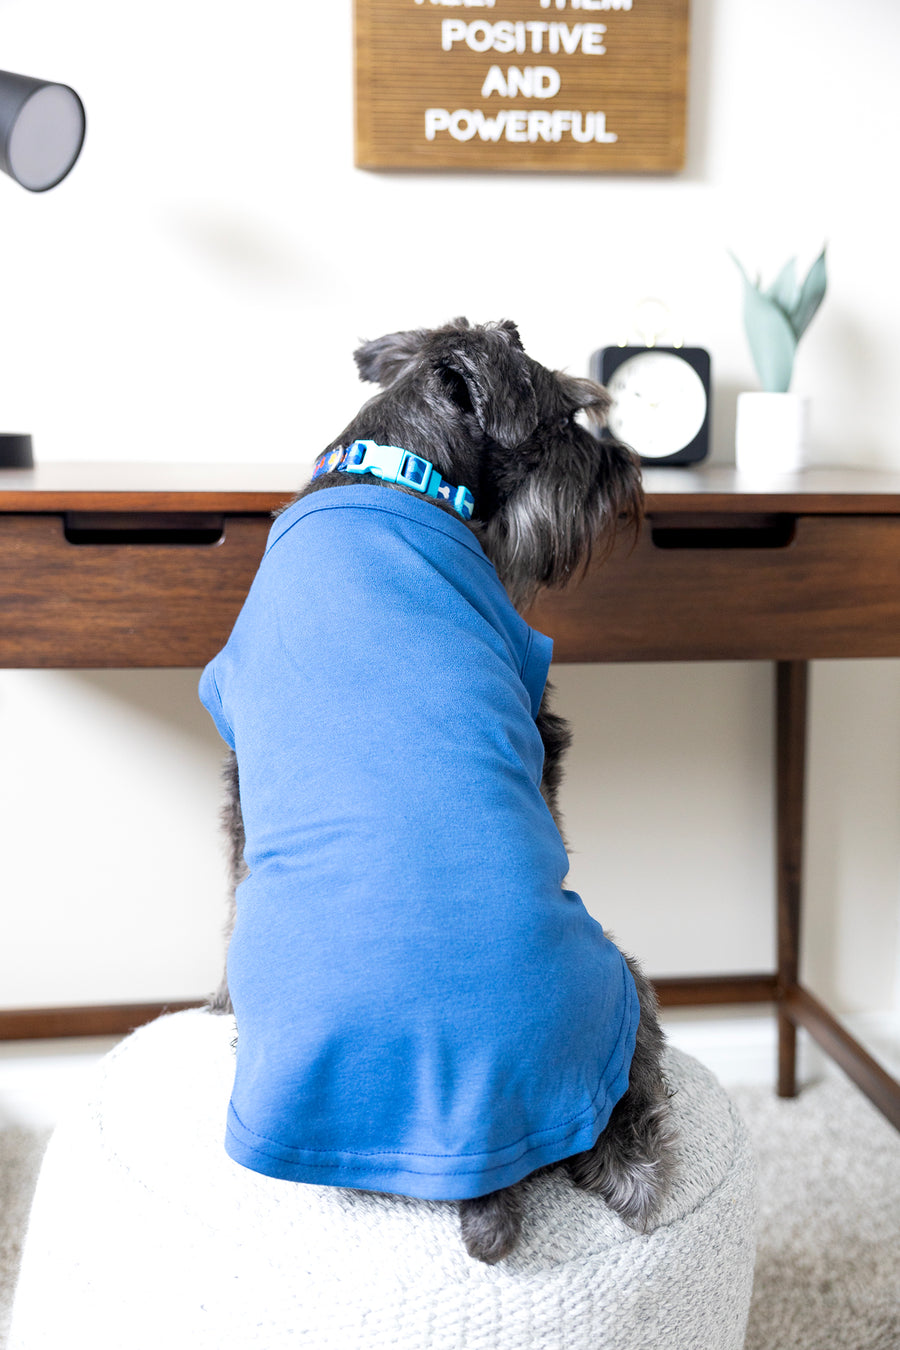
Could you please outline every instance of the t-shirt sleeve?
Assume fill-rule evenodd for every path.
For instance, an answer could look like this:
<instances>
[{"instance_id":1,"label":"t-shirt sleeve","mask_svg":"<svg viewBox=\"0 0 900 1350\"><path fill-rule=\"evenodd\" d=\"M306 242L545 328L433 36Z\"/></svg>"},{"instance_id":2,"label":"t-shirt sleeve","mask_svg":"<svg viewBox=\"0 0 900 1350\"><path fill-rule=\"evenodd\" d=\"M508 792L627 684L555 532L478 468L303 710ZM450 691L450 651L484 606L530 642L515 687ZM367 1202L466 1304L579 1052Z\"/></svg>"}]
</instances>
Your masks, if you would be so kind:
<instances>
[{"instance_id":1,"label":"t-shirt sleeve","mask_svg":"<svg viewBox=\"0 0 900 1350\"><path fill-rule=\"evenodd\" d=\"M199 694L200 700L211 716L221 737L232 751L235 747L234 733L226 717L216 679L213 661L208 664L202 673L199 685Z\"/></svg>"},{"instance_id":2,"label":"t-shirt sleeve","mask_svg":"<svg viewBox=\"0 0 900 1350\"><path fill-rule=\"evenodd\" d=\"M528 644L522 665L521 678L529 695L531 706L532 716L536 718L542 700L551 662L553 647L553 640L533 629L529 633Z\"/></svg>"}]
</instances>

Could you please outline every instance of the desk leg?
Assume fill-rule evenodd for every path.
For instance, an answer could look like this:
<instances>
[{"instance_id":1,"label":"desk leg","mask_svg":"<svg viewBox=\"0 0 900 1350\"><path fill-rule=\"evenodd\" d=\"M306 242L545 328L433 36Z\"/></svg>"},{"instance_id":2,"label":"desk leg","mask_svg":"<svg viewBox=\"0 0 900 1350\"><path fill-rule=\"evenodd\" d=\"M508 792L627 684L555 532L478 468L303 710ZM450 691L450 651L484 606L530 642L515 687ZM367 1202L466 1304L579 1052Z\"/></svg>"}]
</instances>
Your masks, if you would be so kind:
<instances>
[{"instance_id":1,"label":"desk leg","mask_svg":"<svg viewBox=\"0 0 900 1350\"><path fill-rule=\"evenodd\" d=\"M776 835L777 869L776 888L777 918L778 1046L778 1096L793 1097L797 1092L796 1069L796 1025L787 1012L786 1001L798 985L799 973L806 738L808 663L804 661L776 662Z\"/></svg>"}]
</instances>

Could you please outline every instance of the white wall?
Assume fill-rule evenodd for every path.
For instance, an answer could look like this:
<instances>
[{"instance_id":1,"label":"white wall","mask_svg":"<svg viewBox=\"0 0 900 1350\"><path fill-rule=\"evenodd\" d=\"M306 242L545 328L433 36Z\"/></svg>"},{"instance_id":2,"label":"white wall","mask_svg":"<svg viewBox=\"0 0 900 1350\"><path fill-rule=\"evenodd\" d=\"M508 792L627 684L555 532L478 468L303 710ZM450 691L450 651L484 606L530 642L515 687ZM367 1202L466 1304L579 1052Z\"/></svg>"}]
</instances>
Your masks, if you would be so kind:
<instances>
[{"instance_id":1,"label":"white wall","mask_svg":"<svg viewBox=\"0 0 900 1350\"><path fill-rule=\"evenodd\" d=\"M894 145L900 119L900 10L893 1L694 0L688 169L674 178L372 175L353 169L350 2L159 0L150 8L96 0L1 0L2 66L72 83L88 107L88 142L71 178L43 197L0 182L4 321L0 329L0 427L32 431L40 459L285 461L305 467L361 400L350 354L357 338L455 316L516 318L533 356L583 373L592 349L617 339L642 296L663 297L688 341L710 348L716 377L715 460L731 457L736 392L755 383L740 324L740 281L725 249L770 272L796 250L806 262L829 240L830 296L800 349L795 388L812 395L820 460L900 467L900 384ZM216 982L223 870L216 828L218 742L195 698L195 673L0 672L0 805L7 844L0 958L0 1004L195 996ZM756 967L771 960L770 675L763 666L561 667L554 679L578 737L566 794L574 882L606 924L657 973ZM814 986L850 1012L896 1009L900 953L900 662L816 665L813 696L809 969Z\"/></svg>"}]
</instances>

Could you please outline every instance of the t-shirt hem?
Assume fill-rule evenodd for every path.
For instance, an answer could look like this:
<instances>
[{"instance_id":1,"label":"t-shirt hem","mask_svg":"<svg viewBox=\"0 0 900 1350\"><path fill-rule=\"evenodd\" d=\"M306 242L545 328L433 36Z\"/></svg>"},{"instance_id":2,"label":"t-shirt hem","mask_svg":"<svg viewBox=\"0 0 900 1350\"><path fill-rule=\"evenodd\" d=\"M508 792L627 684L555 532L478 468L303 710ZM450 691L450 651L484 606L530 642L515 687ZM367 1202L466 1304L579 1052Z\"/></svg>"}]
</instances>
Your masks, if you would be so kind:
<instances>
[{"instance_id":1,"label":"t-shirt hem","mask_svg":"<svg viewBox=\"0 0 900 1350\"><path fill-rule=\"evenodd\" d=\"M524 1152L516 1145L516 1158L498 1162L496 1154L447 1157L330 1154L291 1148L260 1138L244 1128L230 1106L225 1143L226 1153L238 1164L263 1175L292 1182L373 1191L421 1199L455 1201L476 1197L513 1185L541 1167L554 1164L591 1147L606 1124L613 1107L627 1087L628 1073L624 1070L623 1081L612 1084L603 1113L579 1124L574 1130L569 1122L558 1135L527 1147Z\"/></svg>"},{"instance_id":2,"label":"t-shirt hem","mask_svg":"<svg viewBox=\"0 0 900 1350\"><path fill-rule=\"evenodd\" d=\"M271 1140L249 1129L241 1120L232 1100L228 1109L225 1148L232 1160L248 1169L273 1178L302 1183L380 1192L422 1199L455 1201L478 1197L517 1183L539 1168L561 1162L566 1158L591 1148L607 1124L614 1107L627 1090L640 1011L634 986L623 960L626 994L620 1033L593 1101L574 1118L493 1152L459 1155L380 1152L371 1154L305 1149Z\"/></svg>"}]
</instances>

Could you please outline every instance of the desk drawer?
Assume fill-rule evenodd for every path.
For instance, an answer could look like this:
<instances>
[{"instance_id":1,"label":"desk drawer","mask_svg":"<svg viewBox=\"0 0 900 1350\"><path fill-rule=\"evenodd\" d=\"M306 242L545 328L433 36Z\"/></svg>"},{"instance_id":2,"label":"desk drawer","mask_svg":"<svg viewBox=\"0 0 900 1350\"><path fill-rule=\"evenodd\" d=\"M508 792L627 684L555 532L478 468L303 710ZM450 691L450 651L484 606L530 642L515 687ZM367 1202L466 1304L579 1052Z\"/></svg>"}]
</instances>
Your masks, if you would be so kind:
<instances>
[{"instance_id":1,"label":"desk drawer","mask_svg":"<svg viewBox=\"0 0 900 1350\"><path fill-rule=\"evenodd\" d=\"M900 656L900 516L850 516L690 517L665 514L648 517L635 550L619 547L606 564L591 567L583 581L544 596L527 617L555 640L555 659L563 661L616 661L726 659L795 659Z\"/></svg>"},{"instance_id":2,"label":"desk drawer","mask_svg":"<svg viewBox=\"0 0 900 1350\"><path fill-rule=\"evenodd\" d=\"M7 667L48 667L81 668L145 666L202 666L226 640L258 566L272 521L270 515L188 516L177 514L118 515L0 514L0 665Z\"/></svg>"}]
</instances>

